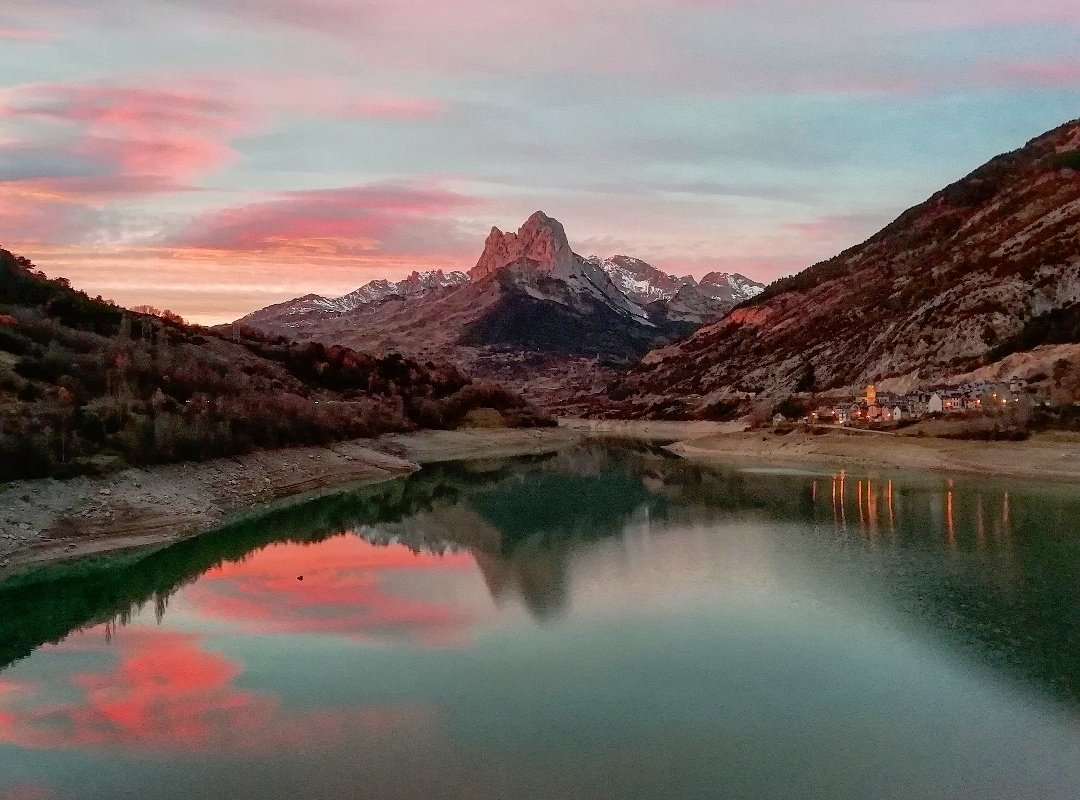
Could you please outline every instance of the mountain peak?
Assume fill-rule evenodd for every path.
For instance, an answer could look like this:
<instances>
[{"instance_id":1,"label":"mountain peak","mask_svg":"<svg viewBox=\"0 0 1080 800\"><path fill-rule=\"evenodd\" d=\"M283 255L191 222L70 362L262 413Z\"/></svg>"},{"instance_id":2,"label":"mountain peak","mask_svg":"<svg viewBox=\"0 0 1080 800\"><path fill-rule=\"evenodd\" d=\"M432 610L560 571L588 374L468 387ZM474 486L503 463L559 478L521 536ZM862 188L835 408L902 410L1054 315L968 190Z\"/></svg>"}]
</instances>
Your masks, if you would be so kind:
<instances>
[{"instance_id":1,"label":"mountain peak","mask_svg":"<svg viewBox=\"0 0 1080 800\"><path fill-rule=\"evenodd\" d=\"M698 289L707 296L720 300L737 304L755 297L765 289L764 285L746 277L740 273L730 273L718 271L708 273L702 277L698 284Z\"/></svg>"},{"instance_id":2,"label":"mountain peak","mask_svg":"<svg viewBox=\"0 0 1080 800\"><path fill-rule=\"evenodd\" d=\"M473 281L486 279L504 268L525 260L539 272L554 274L567 266L575 258L561 222L538 210L526 220L516 233L504 233L497 227L493 227L485 243L484 250L476 265L468 274Z\"/></svg>"}]
</instances>

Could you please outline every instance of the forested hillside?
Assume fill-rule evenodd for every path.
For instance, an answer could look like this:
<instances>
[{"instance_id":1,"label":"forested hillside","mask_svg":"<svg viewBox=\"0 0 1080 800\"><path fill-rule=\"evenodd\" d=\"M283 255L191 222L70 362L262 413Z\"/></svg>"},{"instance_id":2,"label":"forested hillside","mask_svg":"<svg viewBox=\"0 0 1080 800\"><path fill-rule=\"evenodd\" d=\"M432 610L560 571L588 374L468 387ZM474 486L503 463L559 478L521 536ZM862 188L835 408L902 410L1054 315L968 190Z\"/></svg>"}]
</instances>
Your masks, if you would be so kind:
<instances>
[{"instance_id":1,"label":"forested hillside","mask_svg":"<svg viewBox=\"0 0 1080 800\"><path fill-rule=\"evenodd\" d=\"M469 420L471 412L490 407L501 414L485 414L486 421L520 426L545 422L520 397L492 384L474 382L451 365L416 362L394 354L378 359L344 347L294 343L241 328L217 331L185 325L176 315L135 312L71 288L65 279L47 279L29 260L0 249L0 480L107 470L131 464L203 459L248 452L256 448L321 443L419 427L455 427Z\"/></svg>"}]
</instances>

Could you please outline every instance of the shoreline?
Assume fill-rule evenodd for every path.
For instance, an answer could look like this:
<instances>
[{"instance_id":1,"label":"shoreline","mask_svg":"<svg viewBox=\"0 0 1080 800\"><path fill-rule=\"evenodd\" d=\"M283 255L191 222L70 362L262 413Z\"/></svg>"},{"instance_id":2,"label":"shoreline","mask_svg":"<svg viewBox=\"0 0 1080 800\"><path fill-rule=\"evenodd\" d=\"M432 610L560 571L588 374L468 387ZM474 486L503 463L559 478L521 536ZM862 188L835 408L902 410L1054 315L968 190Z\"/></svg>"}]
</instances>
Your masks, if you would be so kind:
<instances>
[{"instance_id":1,"label":"shoreline","mask_svg":"<svg viewBox=\"0 0 1080 800\"><path fill-rule=\"evenodd\" d=\"M559 425L590 438L609 438L661 444L671 454L704 464L753 464L830 466L839 469L850 466L906 470L919 470L1080 483L1080 434L1063 432L1041 432L1024 441L983 441L859 431L860 435L842 429L817 435L794 431L780 436L769 429L746 431L744 422L681 422L616 420L563 419Z\"/></svg>"},{"instance_id":2,"label":"shoreline","mask_svg":"<svg viewBox=\"0 0 1080 800\"><path fill-rule=\"evenodd\" d=\"M793 432L782 436L769 431L744 432L742 423L562 419L558 428L430 430L343 442L331 446L259 451L242 457L129 469L103 477L20 481L0 486L0 580L38 566L87 556L166 546L245 518L257 518L280 508L343 490L402 477L433 463L503 458L550 453L590 439L628 440L662 446L671 454L702 464L812 465L816 467L914 470L1080 483L1080 436L1073 434L1039 434L1024 442L992 442L904 436L871 437Z\"/></svg>"},{"instance_id":3,"label":"shoreline","mask_svg":"<svg viewBox=\"0 0 1080 800\"><path fill-rule=\"evenodd\" d=\"M391 480L416 472L425 464L457 460L512 457L552 452L579 441L581 437L559 428L533 429L464 429L453 431L424 431L341 442L330 446L265 450L238 457L128 469L106 476L27 480L0 485L0 580L41 565L95 555L166 546L245 518L257 518L279 508L362 485Z\"/></svg>"},{"instance_id":4,"label":"shoreline","mask_svg":"<svg viewBox=\"0 0 1080 800\"><path fill-rule=\"evenodd\" d=\"M728 433L678 441L665 447L669 452L697 463L756 463L816 465L842 469L850 467L926 471L1071 483L1080 483L1080 439L1052 434L1038 434L1025 441L980 441L908 436L877 437L830 434L817 435L794 432L781 436L768 432L755 431L747 433Z\"/></svg>"}]
</instances>

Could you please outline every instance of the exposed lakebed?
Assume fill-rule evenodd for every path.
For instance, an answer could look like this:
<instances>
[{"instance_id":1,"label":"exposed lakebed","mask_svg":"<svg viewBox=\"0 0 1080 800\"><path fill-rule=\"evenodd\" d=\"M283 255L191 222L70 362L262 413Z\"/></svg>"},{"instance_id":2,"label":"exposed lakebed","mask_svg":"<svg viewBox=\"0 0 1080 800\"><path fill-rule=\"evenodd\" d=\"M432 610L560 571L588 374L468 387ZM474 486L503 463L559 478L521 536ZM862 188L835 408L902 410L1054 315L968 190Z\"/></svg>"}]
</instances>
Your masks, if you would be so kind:
<instances>
[{"instance_id":1,"label":"exposed lakebed","mask_svg":"<svg viewBox=\"0 0 1080 800\"><path fill-rule=\"evenodd\" d=\"M45 568L0 584L0 795L53 797L487 797L1074 798L1080 785L1080 500L1074 486L931 474L817 472L811 469L704 469L650 450L589 444L546 457L430 466L405 478L321 499L148 553L133 552Z\"/></svg>"}]
</instances>

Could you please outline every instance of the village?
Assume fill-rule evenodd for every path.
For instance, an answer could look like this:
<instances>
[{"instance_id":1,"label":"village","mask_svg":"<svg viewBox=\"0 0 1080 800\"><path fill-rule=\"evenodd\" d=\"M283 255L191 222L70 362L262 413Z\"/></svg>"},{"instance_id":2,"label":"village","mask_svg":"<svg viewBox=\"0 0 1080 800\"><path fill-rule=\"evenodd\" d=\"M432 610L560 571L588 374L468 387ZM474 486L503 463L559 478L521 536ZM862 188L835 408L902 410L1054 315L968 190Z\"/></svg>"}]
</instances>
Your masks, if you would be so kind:
<instances>
[{"instance_id":1,"label":"village","mask_svg":"<svg viewBox=\"0 0 1080 800\"><path fill-rule=\"evenodd\" d=\"M1022 378L1001 382L981 381L946 387L932 387L903 395L879 393L874 385L867 386L863 396L810 410L801 421L813 423L860 427L871 427L909 423L931 416L1015 413L1028 410L1043 400ZM778 413L773 420L776 425L786 420Z\"/></svg>"}]
</instances>

